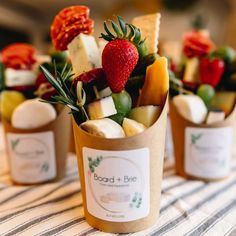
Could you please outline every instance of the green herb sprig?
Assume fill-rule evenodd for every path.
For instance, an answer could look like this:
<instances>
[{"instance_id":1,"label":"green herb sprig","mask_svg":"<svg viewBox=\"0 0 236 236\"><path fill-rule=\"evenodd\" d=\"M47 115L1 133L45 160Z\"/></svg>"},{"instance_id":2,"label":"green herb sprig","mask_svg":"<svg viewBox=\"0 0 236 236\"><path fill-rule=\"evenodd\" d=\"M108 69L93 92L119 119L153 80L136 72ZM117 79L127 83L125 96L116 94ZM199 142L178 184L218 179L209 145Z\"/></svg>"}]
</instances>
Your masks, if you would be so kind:
<instances>
[{"instance_id":1,"label":"green herb sprig","mask_svg":"<svg viewBox=\"0 0 236 236\"><path fill-rule=\"evenodd\" d=\"M51 74L44 66L40 66L43 73L46 78L50 84L54 87L57 92L57 95L53 96L52 96L50 100L41 100L44 102L52 104L61 104L67 106L71 109L71 115L72 113L78 124L79 124L87 120L88 116L84 107L86 100L86 94L82 86L82 83L78 82L75 94L71 89L71 82L73 78L74 74L72 72L72 67L67 64L65 64L61 72L58 71L55 62L54 65L54 75Z\"/></svg>"}]
</instances>

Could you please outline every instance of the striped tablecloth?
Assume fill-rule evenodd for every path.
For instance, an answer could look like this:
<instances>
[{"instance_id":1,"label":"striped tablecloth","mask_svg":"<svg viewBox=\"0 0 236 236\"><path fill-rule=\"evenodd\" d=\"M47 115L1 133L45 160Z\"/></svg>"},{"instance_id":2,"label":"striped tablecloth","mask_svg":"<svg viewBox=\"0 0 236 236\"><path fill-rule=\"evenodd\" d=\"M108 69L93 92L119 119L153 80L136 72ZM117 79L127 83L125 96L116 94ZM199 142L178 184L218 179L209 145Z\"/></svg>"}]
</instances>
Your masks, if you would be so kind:
<instances>
[{"instance_id":1,"label":"striped tablecloth","mask_svg":"<svg viewBox=\"0 0 236 236\"><path fill-rule=\"evenodd\" d=\"M50 183L38 186L15 186L11 183L7 166L6 157L2 143L2 134L0 129L0 236L18 235L27 236L35 235L39 236L62 235L68 236L97 235L114 235L97 231L89 226L84 219L82 200L75 156L69 153L67 167L67 175L62 181L55 183ZM170 162L165 163L164 174L164 179L162 185L162 193L160 217L155 226L147 230L131 235L168 235L172 236L189 235L209 235L213 236L232 235L236 235L236 208L236 160L234 159L232 166L232 174L227 180L214 183L206 183L199 181L188 181L185 179L174 175L174 170L173 166Z\"/></svg>"}]
</instances>

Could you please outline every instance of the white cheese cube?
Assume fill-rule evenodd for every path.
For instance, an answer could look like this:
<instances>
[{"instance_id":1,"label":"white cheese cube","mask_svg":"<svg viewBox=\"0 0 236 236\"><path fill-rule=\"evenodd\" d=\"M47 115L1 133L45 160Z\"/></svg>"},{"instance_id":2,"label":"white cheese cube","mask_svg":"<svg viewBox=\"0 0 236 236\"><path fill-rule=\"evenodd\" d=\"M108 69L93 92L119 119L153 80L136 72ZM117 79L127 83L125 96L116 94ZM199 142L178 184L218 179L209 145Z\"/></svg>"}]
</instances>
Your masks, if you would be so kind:
<instances>
[{"instance_id":1,"label":"white cheese cube","mask_svg":"<svg viewBox=\"0 0 236 236\"><path fill-rule=\"evenodd\" d=\"M34 85L37 78L37 76L35 72L30 70L16 70L11 68L7 68L5 71L5 82L7 87L10 87L26 85Z\"/></svg>"},{"instance_id":2,"label":"white cheese cube","mask_svg":"<svg viewBox=\"0 0 236 236\"><path fill-rule=\"evenodd\" d=\"M114 102L111 96L107 97L106 97L91 103L88 106L88 110L89 118L93 120L95 119L99 119L103 118L108 117L117 113Z\"/></svg>"},{"instance_id":3,"label":"white cheese cube","mask_svg":"<svg viewBox=\"0 0 236 236\"><path fill-rule=\"evenodd\" d=\"M94 37L90 35L80 34L78 36L74 38L70 44L69 43L68 47L70 58L72 63L73 71L75 74L75 76L78 76L83 73L91 70L94 68L102 67L101 66L100 53L96 42Z\"/></svg>"}]
</instances>

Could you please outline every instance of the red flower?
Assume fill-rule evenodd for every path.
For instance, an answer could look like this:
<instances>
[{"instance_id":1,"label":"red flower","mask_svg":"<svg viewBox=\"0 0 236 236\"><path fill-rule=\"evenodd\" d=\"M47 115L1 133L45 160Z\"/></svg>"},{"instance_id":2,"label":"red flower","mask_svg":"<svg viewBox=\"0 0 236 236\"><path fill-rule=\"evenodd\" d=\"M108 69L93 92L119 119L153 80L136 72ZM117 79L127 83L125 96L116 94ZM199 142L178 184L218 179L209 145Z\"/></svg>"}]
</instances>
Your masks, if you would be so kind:
<instances>
[{"instance_id":1,"label":"red flower","mask_svg":"<svg viewBox=\"0 0 236 236\"><path fill-rule=\"evenodd\" d=\"M201 57L207 54L213 49L214 45L214 44L210 39L207 34L201 31L195 31L187 33L184 36L183 42L184 46L183 47L183 51L186 56L190 58L195 57Z\"/></svg>"}]
</instances>

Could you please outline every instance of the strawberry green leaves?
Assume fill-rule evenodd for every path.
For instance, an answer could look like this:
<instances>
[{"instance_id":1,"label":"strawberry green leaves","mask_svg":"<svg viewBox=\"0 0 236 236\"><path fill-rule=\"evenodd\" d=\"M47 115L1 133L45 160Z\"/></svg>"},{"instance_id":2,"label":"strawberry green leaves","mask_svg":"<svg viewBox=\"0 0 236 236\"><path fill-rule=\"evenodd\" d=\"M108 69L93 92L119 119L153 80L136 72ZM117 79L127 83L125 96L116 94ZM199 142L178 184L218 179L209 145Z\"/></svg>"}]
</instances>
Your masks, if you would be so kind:
<instances>
[{"instance_id":1,"label":"strawberry green leaves","mask_svg":"<svg viewBox=\"0 0 236 236\"><path fill-rule=\"evenodd\" d=\"M147 53L147 48L145 43L145 39L142 39L140 29L133 25L125 22L122 17L118 16L117 17L118 24L113 21L110 21L111 27L114 33L110 32L112 31L108 28L106 20L104 23L104 29L106 33L107 34L101 33L101 38L105 39L106 41L110 42L116 39L125 39L133 43L136 47L139 53L139 57L143 57L148 54Z\"/></svg>"}]
</instances>

